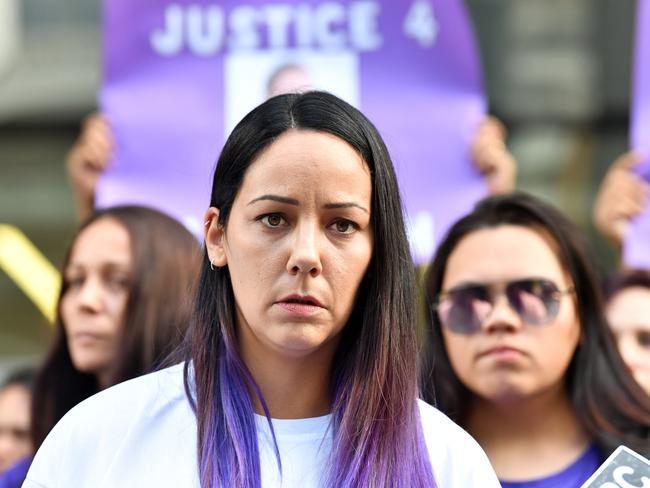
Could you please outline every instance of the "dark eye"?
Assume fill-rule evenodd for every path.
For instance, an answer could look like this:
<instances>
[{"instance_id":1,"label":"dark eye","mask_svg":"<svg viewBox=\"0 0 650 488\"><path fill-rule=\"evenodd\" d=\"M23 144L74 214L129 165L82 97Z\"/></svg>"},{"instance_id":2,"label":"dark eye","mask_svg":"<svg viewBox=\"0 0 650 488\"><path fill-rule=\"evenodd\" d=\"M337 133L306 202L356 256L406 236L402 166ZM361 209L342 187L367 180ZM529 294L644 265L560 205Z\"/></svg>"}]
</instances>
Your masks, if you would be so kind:
<instances>
[{"instance_id":1,"label":"dark eye","mask_svg":"<svg viewBox=\"0 0 650 488\"><path fill-rule=\"evenodd\" d=\"M352 222L348 220L342 219L343 220L338 220L333 223L333 227L338 233L343 234L351 234L356 230L357 226Z\"/></svg>"},{"instance_id":2,"label":"dark eye","mask_svg":"<svg viewBox=\"0 0 650 488\"><path fill-rule=\"evenodd\" d=\"M113 289L118 289L120 290L129 288L130 282L129 278L125 276L119 276L108 276L106 281L109 287Z\"/></svg>"},{"instance_id":3,"label":"dark eye","mask_svg":"<svg viewBox=\"0 0 650 488\"><path fill-rule=\"evenodd\" d=\"M638 331L636 335L637 337L637 341L640 346L647 349L650 349L650 331L642 330L643 331Z\"/></svg>"},{"instance_id":4,"label":"dark eye","mask_svg":"<svg viewBox=\"0 0 650 488\"><path fill-rule=\"evenodd\" d=\"M279 214L269 214L262 216L259 220L261 221L269 227L278 227L283 224L284 220L284 218Z\"/></svg>"},{"instance_id":5,"label":"dark eye","mask_svg":"<svg viewBox=\"0 0 650 488\"><path fill-rule=\"evenodd\" d=\"M84 281L84 277L80 276L73 276L75 277L70 277L66 279L68 288L78 288L82 286Z\"/></svg>"}]
</instances>

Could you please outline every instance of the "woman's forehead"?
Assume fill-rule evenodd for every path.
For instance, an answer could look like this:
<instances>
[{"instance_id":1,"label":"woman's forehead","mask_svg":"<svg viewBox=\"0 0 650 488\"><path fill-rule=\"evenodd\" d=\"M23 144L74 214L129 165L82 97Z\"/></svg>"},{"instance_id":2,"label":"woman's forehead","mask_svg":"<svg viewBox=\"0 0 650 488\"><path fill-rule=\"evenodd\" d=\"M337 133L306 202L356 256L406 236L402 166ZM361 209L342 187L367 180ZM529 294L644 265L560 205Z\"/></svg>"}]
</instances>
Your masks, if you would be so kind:
<instances>
[{"instance_id":1,"label":"woman's forehead","mask_svg":"<svg viewBox=\"0 0 650 488\"><path fill-rule=\"evenodd\" d=\"M368 166L357 151L345 141L329 133L307 130L290 130L283 134L259 155L247 170L240 192L245 194L270 192L291 193L298 191L326 189L346 195L353 194L370 201L372 184Z\"/></svg>"},{"instance_id":2,"label":"woman's forehead","mask_svg":"<svg viewBox=\"0 0 650 488\"><path fill-rule=\"evenodd\" d=\"M122 223L115 219L108 217L102 217L85 228L78 234L73 244L69 265L78 262L89 262L93 263L103 261L107 261L123 263L127 265L131 262L131 237L127 229Z\"/></svg>"},{"instance_id":3,"label":"woman's forehead","mask_svg":"<svg viewBox=\"0 0 650 488\"><path fill-rule=\"evenodd\" d=\"M310 158L315 159L319 156L324 156L336 155L351 158L367 166L361 155L352 145L342 138L328 132L318 130L297 128L287 130L281 134L255 157L249 169L260 164L260 162L281 162L290 163L289 157L298 158Z\"/></svg>"},{"instance_id":4,"label":"woman's forehead","mask_svg":"<svg viewBox=\"0 0 650 488\"><path fill-rule=\"evenodd\" d=\"M509 280L534 276L552 279L560 282L566 280L566 272L547 236L533 228L515 225L501 225L496 227L482 228L469 233L462 238L451 253L447 262L445 273L445 283L464 281L490 281Z\"/></svg>"}]
</instances>

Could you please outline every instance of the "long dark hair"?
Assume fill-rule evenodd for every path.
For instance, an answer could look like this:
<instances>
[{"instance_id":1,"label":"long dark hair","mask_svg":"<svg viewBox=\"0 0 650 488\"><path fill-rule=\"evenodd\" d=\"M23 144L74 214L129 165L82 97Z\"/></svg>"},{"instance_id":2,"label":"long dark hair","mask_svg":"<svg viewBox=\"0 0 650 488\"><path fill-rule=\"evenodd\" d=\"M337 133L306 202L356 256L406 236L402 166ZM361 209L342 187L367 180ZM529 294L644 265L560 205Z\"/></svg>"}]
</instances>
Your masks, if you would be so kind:
<instances>
[{"instance_id":1,"label":"long dark hair","mask_svg":"<svg viewBox=\"0 0 650 488\"><path fill-rule=\"evenodd\" d=\"M152 209L135 206L122 206L98 210L80 226L72 240L62 267L63 272L67 268L74 244L82 231L101 219L112 219L124 227L129 235L133 267L130 281L118 356L115 360L110 383L115 384L152 371L178 347L190 322L192 287L198 276L200 250L198 242L187 229L174 219ZM74 406L100 389L96 377L92 374L80 372L74 367L68 346L60 306L69 286L64 274L58 302L53 342L36 378L32 408L32 435L35 448L39 447L56 422Z\"/></svg>"},{"instance_id":2,"label":"long dark hair","mask_svg":"<svg viewBox=\"0 0 650 488\"><path fill-rule=\"evenodd\" d=\"M234 130L225 145L215 170L210 204L219 209L219 224L226 228L232 205L247 170L260 152L288 130L314 130L335 135L358 151L370 169L372 182L372 225L374 232L374 254L333 361L331 379L333 447L325 486L346 487L430 487L434 482L421 428L417 406L414 276L396 179L388 152L376 129L359 111L332 95L320 92L275 96L248 114ZM240 355L236 338L235 303L228 266L211 270L206 252L199 287L192 336L193 369L186 366L185 387L197 414L200 481L203 488L230 487L259 488L261 481L258 448L253 406L249 391L253 391L269 414L260 391Z\"/></svg>"},{"instance_id":3,"label":"long dark hair","mask_svg":"<svg viewBox=\"0 0 650 488\"><path fill-rule=\"evenodd\" d=\"M584 428L606 455L622 443L643 453L650 453L650 442L647 437L650 426L650 401L629 373L618 351L604 315L604 302L585 239L575 225L551 206L529 195L515 194L487 198L478 203L473 211L454 225L441 244L426 277L426 292L429 302L440 293L448 260L461 239L474 231L506 225L515 225L534 229L552 238L554 250L565 271L570 275L575 290L576 306L581 327L581 339L565 375L571 403ZM431 322L428 328L427 352L423 354L422 382L425 399L436 401L440 409L463 426L473 395L460 381L452 369L444 344L437 314L429 313Z\"/></svg>"}]
</instances>

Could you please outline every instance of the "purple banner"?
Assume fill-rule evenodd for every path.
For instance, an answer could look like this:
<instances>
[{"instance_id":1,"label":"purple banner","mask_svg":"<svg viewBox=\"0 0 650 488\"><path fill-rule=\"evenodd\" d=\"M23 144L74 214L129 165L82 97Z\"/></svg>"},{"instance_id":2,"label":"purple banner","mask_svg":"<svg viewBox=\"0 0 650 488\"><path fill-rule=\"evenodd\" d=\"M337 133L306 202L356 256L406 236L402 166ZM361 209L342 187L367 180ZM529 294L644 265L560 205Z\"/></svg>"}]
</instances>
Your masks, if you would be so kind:
<instances>
[{"instance_id":1,"label":"purple banner","mask_svg":"<svg viewBox=\"0 0 650 488\"><path fill-rule=\"evenodd\" d=\"M101 95L101 106L114 128L117 149L112 166L99 183L98 206L129 202L146 204L169 212L197 233L209 199L212 169L228 133L245 114L274 93L309 87L330 91L362 110L379 128L393 157L409 219L414 255L419 263L428 260L447 228L487 192L485 184L469 159L469 144L485 111L481 71L471 25L460 0L351 0L343 1L301 0L277 2L265 0L235 1L181 0L169 3L158 0L105 0L105 82Z\"/></svg>"},{"instance_id":2,"label":"purple banner","mask_svg":"<svg viewBox=\"0 0 650 488\"><path fill-rule=\"evenodd\" d=\"M631 147L645 155L650 157L650 0L638 0L637 15L635 65L635 73L633 91L633 101L631 111ZM627 267L650 269L650 202L647 202L645 211L632 221L623 246L623 261ZM640 176L650 183L650 158L634 169Z\"/></svg>"}]
</instances>

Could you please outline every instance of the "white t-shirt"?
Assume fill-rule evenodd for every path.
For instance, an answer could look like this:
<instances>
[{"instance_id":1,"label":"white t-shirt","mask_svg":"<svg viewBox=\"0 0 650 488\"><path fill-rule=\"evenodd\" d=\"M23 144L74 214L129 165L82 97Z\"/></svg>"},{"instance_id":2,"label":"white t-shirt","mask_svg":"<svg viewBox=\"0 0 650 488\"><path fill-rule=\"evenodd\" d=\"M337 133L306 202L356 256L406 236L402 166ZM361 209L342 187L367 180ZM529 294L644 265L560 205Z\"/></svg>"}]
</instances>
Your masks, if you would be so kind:
<instances>
[{"instance_id":1,"label":"white t-shirt","mask_svg":"<svg viewBox=\"0 0 650 488\"><path fill-rule=\"evenodd\" d=\"M185 394L181 364L112 387L86 400L74 408L57 424L36 454L23 488L64 488L155 487L160 488L199 487L196 439L196 419ZM262 484L263 488L318 488L331 448L330 415L308 419L272 420L282 463L282 479L279 473L269 427L265 417L256 416L260 457ZM501 487L485 454L470 436L438 410L420 401L419 406L425 439L438 488Z\"/></svg>"}]
</instances>

